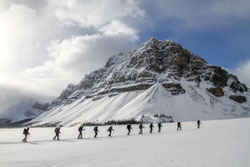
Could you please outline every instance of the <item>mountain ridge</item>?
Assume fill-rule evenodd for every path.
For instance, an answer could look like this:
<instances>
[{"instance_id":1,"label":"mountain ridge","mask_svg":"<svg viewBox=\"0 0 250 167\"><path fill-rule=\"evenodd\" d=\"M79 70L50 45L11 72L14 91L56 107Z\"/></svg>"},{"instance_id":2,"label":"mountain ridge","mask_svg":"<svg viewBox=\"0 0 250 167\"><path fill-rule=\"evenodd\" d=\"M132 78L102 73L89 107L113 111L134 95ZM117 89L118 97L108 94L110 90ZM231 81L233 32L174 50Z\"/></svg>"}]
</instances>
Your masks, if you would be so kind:
<instances>
[{"instance_id":1,"label":"mountain ridge","mask_svg":"<svg viewBox=\"0 0 250 167\"><path fill-rule=\"evenodd\" d=\"M209 65L205 60L187 50L180 45L170 40L160 41L154 38L150 38L136 49L110 57L104 67L101 68L86 75L77 85L69 84L67 88L52 102L45 113L31 121L34 125L38 125L60 123L64 125L71 125L83 122L97 122L101 123L114 120L129 119L141 120L146 117L148 121L158 121L163 118L156 118L155 115L160 115L169 116L175 120L184 120L186 121L198 119L217 119L228 118L249 117L249 91L247 87L239 81L237 77L229 73L221 67ZM182 112L186 108L178 106L179 104L187 105L192 116ZM77 113L77 117L68 118L59 113L63 112L70 117ZM161 90L161 92L149 94L150 90ZM159 100L152 100L154 96ZM113 105L113 103L117 103L119 107ZM115 101L118 97L121 101ZM106 106L108 103L111 107ZM190 110L198 110L194 112ZM140 96L145 98L139 98Z\"/></svg>"},{"instance_id":2,"label":"mountain ridge","mask_svg":"<svg viewBox=\"0 0 250 167\"><path fill-rule=\"evenodd\" d=\"M250 117L249 92L248 87L239 81L237 77L229 73L224 69L220 67L208 64L204 59L192 53L175 42L168 40L160 41L154 38L149 38L146 42L142 43L140 47L136 49L110 57L103 67L88 74L77 84L69 84L55 100L45 106L38 103L37 107L29 109L29 113L39 113L28 123L37 126L47 126L60 124L69 126L84 122L93 123L103 123L113 121L130 120L139 121L143 120L148 122L153 121L192 121L198 119L218 119L229 118Z\"/></svg>"}]
</instances>

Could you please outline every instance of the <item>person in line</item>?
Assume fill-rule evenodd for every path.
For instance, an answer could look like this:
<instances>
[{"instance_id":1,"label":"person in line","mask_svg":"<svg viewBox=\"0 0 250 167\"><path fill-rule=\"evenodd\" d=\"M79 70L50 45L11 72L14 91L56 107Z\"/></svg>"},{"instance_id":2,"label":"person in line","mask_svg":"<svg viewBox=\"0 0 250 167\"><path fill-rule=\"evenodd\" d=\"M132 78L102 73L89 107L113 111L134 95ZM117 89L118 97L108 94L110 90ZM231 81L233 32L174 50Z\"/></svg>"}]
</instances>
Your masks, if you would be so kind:
<instances>
[{"instance_id":1,"label":"person in line","mask_svg":"<svg viewBox=\"0 0 250 167\"><path fill-rule=\"evenodd\" d=\"M27 142L27 136L30 135L29 132L29 126L28 128L24 128L23 133L25 137L24 138L22 141L25 142Z\"/></svg>"},{"instance_id":2,"label":"person in line","mask_svg":"<svg viewBox=\"0 0 250 167\"><path fill-rule=\"evenodd\" d=\"M54 131L55 133L55 138L54 136L53 140L60 140L59 137L60 132L61 134L60 130L61 126L57 126L59 127L56 127Z\"/></svg>"},{"instance_id":3,"label":"person in line","mask_svg":"<svg viewBox=\"0 0 250 167\"><path fill-rule=\"evenodd\" d=\"M158 131L160 134L161 131L162 123L160 123L162 122L158 123Z\"/></svg>"},{"instance_id":4,"label":"person in line","mask_svg":"<svg viewBox=\"0 0 250 167\"><path fill-rule=\"evenodd\" d=\"M99 130L98 131L98 126L95 126L93 130L94 130L95 134L94 138L96 138L98 134Z\"/></svg>"},{"instance_id":5,"label":"person in line","mask_svg":"<svg viewBox=\"0 0 250 167\"><path fill-rule=\"evenodd\" d=\"M82 131L86 129L83 128L83 125L81 125L78 129L79 132L78 139L82 139Z\"/></svg>"},{"instance_id":6,"label":"person in line","mask_svg":"<svg viewBox=\"0 0 250 167\"><path fill-rule=\"evenodd\" d=\"M140 124L139 125L139 131L140 129L139 134L143 134L143 129L144 127L142 123Z\"/></svg>"},{"instance_id":7,"label":"person in line","mask_svg":"<svg viewBox=\"0 0 250 167\"><path fill-rule=\"evenodd\" d=\"M178 122L177 125L177 131L180 130L181 132L181 126L182 126L181 122Z\"/></svg>"},{"instance_id":8,"label":"person in line","mask_svg":"<svg viewBox=\"0 0 250 167\"><path fill-rule=\"evenodd\" d=\"M150 128L150 134L151 132L152 134L153 130L154 127L152 122L149 126Z\"/></svg>"},{"instance_id":9,"label":"person in line","mask_svg":"<svg viewBox=\"0 0 250 167\"><path fill-rule=\"evenodd\" d=\"M131 124L129 124L127 125L128 133L127 135L130 135L132 127Z\"/></svg>"},{"instance_id":10,"label":"person in line","mask_svg":"<svg viewBox=\"0 0 250 167\"><path fill-rule=\"evenodd\" d=\"M199 120L197 120L197 124L198 130L200 127L201 121Z\"/></svg>"},{"instance_id":11,"label":"person in line","mask_svg":"<svg viewBox=\"0 0 250 167\"><path fill-rule=\"evenodd\" d=\"M109 132L109 135L107 136L111 137L111 134L113 130L114 132L113 126L110 126L107 131Z\"/></svg>"}]
</instances>

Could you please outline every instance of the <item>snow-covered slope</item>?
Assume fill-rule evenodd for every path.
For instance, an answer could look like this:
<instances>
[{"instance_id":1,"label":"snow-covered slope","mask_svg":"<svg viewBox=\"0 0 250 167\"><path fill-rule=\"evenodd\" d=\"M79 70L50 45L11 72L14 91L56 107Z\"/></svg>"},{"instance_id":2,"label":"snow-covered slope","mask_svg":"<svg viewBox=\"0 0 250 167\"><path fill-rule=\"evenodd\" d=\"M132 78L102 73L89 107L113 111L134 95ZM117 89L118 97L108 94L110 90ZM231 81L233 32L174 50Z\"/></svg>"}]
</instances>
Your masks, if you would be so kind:
<instances>
[{"instance_id":1,"label":"snow-covered slope","mask_svg":"<svg viewBox=\"0 0 250 167\"><path fill-rule=\"evenodd\" d=\"M154 128L153 134L149 134L149 125L145 125L144 134L138 136L138 125L132 125L132 129L131 136L127 136L127 131L126 126L114 126L114 132L112 138L108 137L107 126L98 127L100 132L97 138L93 138L94 134L93 127L85 127L84 136L83 140L77 140L78 132L78 127L65 127L61 128L61 141L53 141L54 133L54 128L31 128L28 138L28 143L21 143L23 137L21 128L9 129L0 129L0 167L28 167L32 166L47 167L102 167L118 166L141 167L235 167L250 167L250 141L250 133L248 133L250 125L250 119L239 119L208 121L202 121L201 129L196 129L196 122L183 122L182 131L176 131L176 123L163 123L162 133L157 133L157 128Z\"/></svg>"},{"instance_id":2,"label":"snow-covered slope","mask_svg":"<svg viewBox=\"0 0 250 167\"><path fill-rule=\"evenodd\" d=\"M83 80L77 85L69 84L67 88L62 92L60 96L51 103L49 110L30 122L36 125L60 124L68 126L83 122L101 123L113 120L129 120L134 119L138 121L142 119L146 121L168 121L171 119L175 120L188 121L200 119L206 120L213 119L248 117L250 116L250 99L248 87L238 81L237 77L229 73L225 70L219 67L207 64L205 60L183 48L183 47L169 40L163 41L159 41L151 37L149 40L142 44L140 48L132 50L126 53L113 56L108 61L104 67L85 76Z\"/></svg>"}]
</instances>

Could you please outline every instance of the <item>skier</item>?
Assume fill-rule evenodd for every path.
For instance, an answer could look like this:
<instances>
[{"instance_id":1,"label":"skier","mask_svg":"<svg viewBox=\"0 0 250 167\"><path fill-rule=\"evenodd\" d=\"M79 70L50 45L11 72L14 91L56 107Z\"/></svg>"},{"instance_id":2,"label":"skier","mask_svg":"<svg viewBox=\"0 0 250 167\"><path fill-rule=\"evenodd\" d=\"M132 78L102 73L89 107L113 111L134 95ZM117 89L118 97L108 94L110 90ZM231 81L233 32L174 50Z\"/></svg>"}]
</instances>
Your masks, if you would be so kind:
<instances>
[{"instance_id":1,"label":"skier","mask_svg":"<svg viewBox=\"0 0 250 167\"><path fill-rule=\"evenodd\" d=\"M197 124L198 130L200 127L201 121L199 120L197 120Z\"/></svg>"},{"instance_id":2,"label":"skier","mask_svg":"<svg viewBox=\"0 0 250 167\"><path fill-rule=\"evenodd\" d=\"M98 128L98 126L95 126L93 130L94 130L95 134L94 138L96 138L99 131Z\"/></svg>"},{"instance_id":3,"label":"skier","mask_svg":"<svg viewBox=\"0 0 250 167\"><path fill-rule=\"evenodd\" d=\"M57 140L61 140L59 138L60 131L60 127L62 126L57 126L59 127L56 127L54 131L55 133L55 138L54 136L53 140L56 140L57 137Z\"/></svg>"},{"instance_id":4,"label":"skier","mask_svg":"<svg viewBox=\"0 0 250 167\"><path fill-rule=\"evenodd\" d=\"M152 133L154 127L152 122L149 126L150 128L150 133Z\"/></svg>"},{"instance_id":5,"label":"skier","mask_svg":"<svg viewBox=\"0 0 250 167\"><path fill-rule=\"evenodd\" d=\"M181 132L181 125L182 127L181 122L178 122L177 125L177 131L180 130Z\"/></svg>"},{"instance_id":6,"label":"skier","mask_svg":"<svg viewBox=\"0 0 250 167\"><path fill-rule=\"evenodd\" d=\"M110 126L107 131L109 132L109 135L107 136L111 137L111 134L113 130L114 132L113 126Z\"/></svg>"},{"instance_id":7,"label":"skier","mask_svg":"<svg viewBox=\"0 0 250 167\"><path fill-rule=\"evenodd\" d=\"M82 131L86 129L83 129L83 125L81 125L78 129L79 132L78 139L82 139Z\"/></svg>"},{"instance_id":8,"label":"skier","mask_svg":"<svg viewBox=\"0 0 250 167\"><path fill-rule=\"evenodd\" d=\"M29 133L29 126L27 129L26 127L23 131L24 136L25 136L23 140L21 141L26 142L27 142L27 135L31 135Z\"/></svg>"},{"instance_id":9,"label":"skier","mask_svg":"<svg viewBox=\"0 0 250 167\"><path fill-rule=\"evenodd\" d=\"M158 131L160 134L161 131L162 123L158 123Z\"/></svg>"},{"instance_id":10,"label":"skier","mask_svg":"<svg viewBox=\"0 0 250 167\"><path fill-rule=\"evenodd\" d=\"M130 135L131 129L132 129L131 124L129 124L127 125L128 133L127 135Z\"/></svg>"},{"instance_id":11,"label":"skier","mask_svg":"<svg viewBox=\"0 0 250 167\"><path fill-rule=\"evenodd\" d=\"M140 132L139 130L139 134L143 134L143 129L144 127L142 123L139 125Z\"/></svg>"}]
</instances>

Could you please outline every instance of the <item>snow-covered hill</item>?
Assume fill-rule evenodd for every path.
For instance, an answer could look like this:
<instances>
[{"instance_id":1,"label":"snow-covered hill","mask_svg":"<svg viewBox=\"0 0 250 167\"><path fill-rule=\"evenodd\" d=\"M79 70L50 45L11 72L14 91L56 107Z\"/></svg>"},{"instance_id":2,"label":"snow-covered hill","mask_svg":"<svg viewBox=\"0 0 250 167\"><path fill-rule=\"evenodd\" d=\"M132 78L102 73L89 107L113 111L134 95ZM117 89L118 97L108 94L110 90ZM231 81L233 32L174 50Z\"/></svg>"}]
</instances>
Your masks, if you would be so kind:
<instances>
[{"instance_id":1,"label":"snow-covered hill","mask_svg":"<svg viewBox=\"0 0 250 167\"><path fill-rule=\"evenodd\" d=\"M132 125L132 129L131 136L127 136L127 131L126 126L114 126L115 131L112 137L108 137L107 126L99 127L99 131L98 138L93 138L94 134L93 127L85 127L84 136L83 140L77 140L78 132L78 127L61 127L61 141L53 141L54 133L54 128L31 128L28 138L29 143L22 143L23 136L22 133L23 129L19 128L7 129L0 129L0 166L17 167L23 166L26 167L34 166L45 167L82 167L96 167L125 166L136 167L140 166L145 167L205 167L250 167L250 144L249 140L250 136L249 130L250 124L250 118L246 119L239 119L208 121L203 121L201 125L201 129L197 130L196 122L183 122L182 131L176 131L176 123L163 123L162 133L157 133L157 128L154 128L153 134L149 134L148 123L145 127L143 135L138 135L138 125Z\"/></svg>"},{"instance_id":2,"label":"snow-covered hill","mask_svg":"<svg viewBox=\"0 0 250 167\"><path fill-rule=\"evenodd\" d=\"M151 38L136 49L132 50L126 53L113 56L109 59L104 67L85 76L81 82L77 85L69 84L67 88L62 92L60 96L51 103L49 110L30 122L36 125L62 124L68 126L83 122L102 123L113 120L134 120L138 121L142 119L146 121L168 121L172 119L175 121L190 121L200 119L205 120L231 118L250 117L250 96L248 88L243 84L238 81L237 77L229 73L220 67L210 65L203 59L185 49L180 45L168 40L161 41Z\"/></svg>"}]
</instances>

